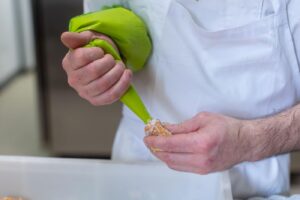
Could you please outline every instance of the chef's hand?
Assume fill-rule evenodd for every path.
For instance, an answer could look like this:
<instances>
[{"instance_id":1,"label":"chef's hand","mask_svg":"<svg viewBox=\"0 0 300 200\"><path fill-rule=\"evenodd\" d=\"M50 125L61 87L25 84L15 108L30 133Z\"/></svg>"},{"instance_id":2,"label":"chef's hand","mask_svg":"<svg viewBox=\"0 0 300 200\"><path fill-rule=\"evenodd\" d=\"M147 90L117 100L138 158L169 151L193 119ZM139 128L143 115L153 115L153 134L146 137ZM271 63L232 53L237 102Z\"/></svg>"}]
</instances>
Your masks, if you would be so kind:
<instances>
[{"instance_id":1,"label":"chef's hand","mask_svg":"<svg viewBox=\"0 0 300 200\"><path fill-rule=\"evenodd\" d=\"M174 125L166 125L166 128L172 132L173 136L147 136L144 141L149 148L159 148L161 151L152 152L155 156L167 164L171 168L180 171L191 172L201 174L205 174L213 172L220 171L231 168L234 165L247 160L250 156L248 151L249 147L247 136L241 135L242 133L243 122L244 121L213 113L201 113L191 119L180 124Z\"/></svg>"},{"instance_id":2,"label":"chef's hand","mask_svg":"<svg viewBox=\"0 0 300 200\"><path fill-rule=\"evenodd\" d=\"M76 33L66 32L61 35L61 39L64 45L71 50L66 55L63 60L62 65L67 74L69 85L75 89L81 97L87 100L92 104L96 106L110 104L118 100L126 91L130 85L132 77L132 72L128 69L126 69L123 62L116 62L110 54L104 54L104 51L100 48L96 47L88 48L83 47L96 37L107 41L113 45L117 50L116 46L111 39L104 35L90 31L86 31L81 33Z\"/></svg>"}]
</instances>

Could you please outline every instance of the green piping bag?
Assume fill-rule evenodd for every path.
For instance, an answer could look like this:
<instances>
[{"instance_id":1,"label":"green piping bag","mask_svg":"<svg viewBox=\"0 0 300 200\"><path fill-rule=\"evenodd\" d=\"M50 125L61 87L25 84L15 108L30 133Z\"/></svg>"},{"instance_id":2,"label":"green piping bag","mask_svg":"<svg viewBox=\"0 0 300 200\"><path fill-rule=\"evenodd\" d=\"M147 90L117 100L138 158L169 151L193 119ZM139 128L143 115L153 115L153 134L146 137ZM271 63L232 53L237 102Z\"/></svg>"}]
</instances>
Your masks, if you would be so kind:
<instances>
[{"instance_id":1,"label":"green piping bag","mask_svg":"<svg viewBox=\"0 0 300 200\"><path fill-rule=\"evenodd\" d=\"M152 45L145 25L141 19L132 12L122 7L116 7L118 8L113 8L86 14L75 17L71 19L69 27L69 32L80 32L89 30L98 32L106 35L113 39L117 45L121 53L119 54L111 44L104 40L99 39L95 39L89 42L85 47L99 47L103 49L105 53L110 54L118 61L124 60L127 66L134 71L137 71L143 68L152 50ZM120 100L146 124L152 119L143 102L132 84Z\"/></svg>"}]
</instances>

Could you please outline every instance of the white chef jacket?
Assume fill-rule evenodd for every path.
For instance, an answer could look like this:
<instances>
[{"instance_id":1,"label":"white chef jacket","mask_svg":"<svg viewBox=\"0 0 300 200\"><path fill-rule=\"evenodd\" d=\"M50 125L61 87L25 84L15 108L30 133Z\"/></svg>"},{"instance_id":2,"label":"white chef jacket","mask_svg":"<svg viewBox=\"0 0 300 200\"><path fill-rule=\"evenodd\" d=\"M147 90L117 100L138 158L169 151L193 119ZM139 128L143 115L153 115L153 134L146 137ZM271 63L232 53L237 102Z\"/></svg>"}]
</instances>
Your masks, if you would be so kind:
<instances>
[{"instance_id":1,"label":"white chef jacket","mask_svg":"<svg viewBox=\"0 0 300 200\"><path fill-rule=\"evenodd\" d=\"M211 111L242 119L252 119L270 116L291 107L299 102L300 92L299 60L300 56L300 0L212 0L208 1L197 0L85 0L85 11L95 11L106 5L121 4L131 9L143 19L149 28L154 47L152 55L145 69L134 75L134 84L152 115L164 121L176 123L190 118L202 111ZM289 155L279 155L257 162L240 164L229 170L234 197L245 198L255 196L266 196L286 193L289 189ZM123 115L115 140L113 150L113 159L127 161L145 160L150 161L156 160L143 143L143 123L124 106Z\"/></svg>"}]
</instances>

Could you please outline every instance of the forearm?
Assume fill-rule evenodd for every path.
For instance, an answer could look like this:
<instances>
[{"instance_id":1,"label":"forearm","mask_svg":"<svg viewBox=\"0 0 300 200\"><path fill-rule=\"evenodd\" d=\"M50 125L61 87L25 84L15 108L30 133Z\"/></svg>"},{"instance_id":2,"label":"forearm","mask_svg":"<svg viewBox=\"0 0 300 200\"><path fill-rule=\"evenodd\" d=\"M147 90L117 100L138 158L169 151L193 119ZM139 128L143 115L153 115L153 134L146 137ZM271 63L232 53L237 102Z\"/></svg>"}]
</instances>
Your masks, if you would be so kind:
<instances>
[{"instance_id":1,"label":"forearm","mask_svg":"<svg viewBox=\"0 0 300 200\"><path fill-rule=\"evenodd\" d=\"M241 134L249 140L247 144L249 145L250 152L248 156L247 161L254 161L269 157L274 155L300 150L300 104L288 110L274 116L262 119L245 121L244 125L241 129Z\"/></svg>"}]
</instances>

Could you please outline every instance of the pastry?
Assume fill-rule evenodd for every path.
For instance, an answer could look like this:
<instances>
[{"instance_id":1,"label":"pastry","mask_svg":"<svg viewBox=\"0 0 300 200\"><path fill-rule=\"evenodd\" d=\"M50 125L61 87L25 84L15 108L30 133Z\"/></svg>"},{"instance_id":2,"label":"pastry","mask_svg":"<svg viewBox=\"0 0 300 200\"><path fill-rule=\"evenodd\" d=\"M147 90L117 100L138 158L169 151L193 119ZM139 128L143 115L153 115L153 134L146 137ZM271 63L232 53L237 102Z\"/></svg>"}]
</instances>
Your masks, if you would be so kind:
<instances>
[{"instance_id":1,"label":"pastry","mask_svg":"<svg viewBox=\"0 0 300 200\"><path fill-rule=\"evenodd\" d=\"M0 200L25 200L23 198L17 197L0 197Z\"/></svg>"},{"instance_id":2,"label":"pastry","mask_svg":"<svg viewBox=\"0 0 300 200\"><path fill-rule=\"evenodd\" d=\"M167 130L159 120L154 119L150 121L145 127L145 131L148 136L170 136L173 134L168 130Z\"/></svg>"},{"instance_id":3,"label":"pastry","mask_svg":"<svg viewBox=\"0 0 300 200\"><path fill-rule=\"evenodd\" d=\"M170 136L173 134L168 130L167 130L159 120L154 119L150 121L149 121L147 125L145 127L145 131L148 137L149 136ZM151 151L154 152L158 152L162 151L162 150L158 148L150 147Z\"/></svg>"}]
</instances>

